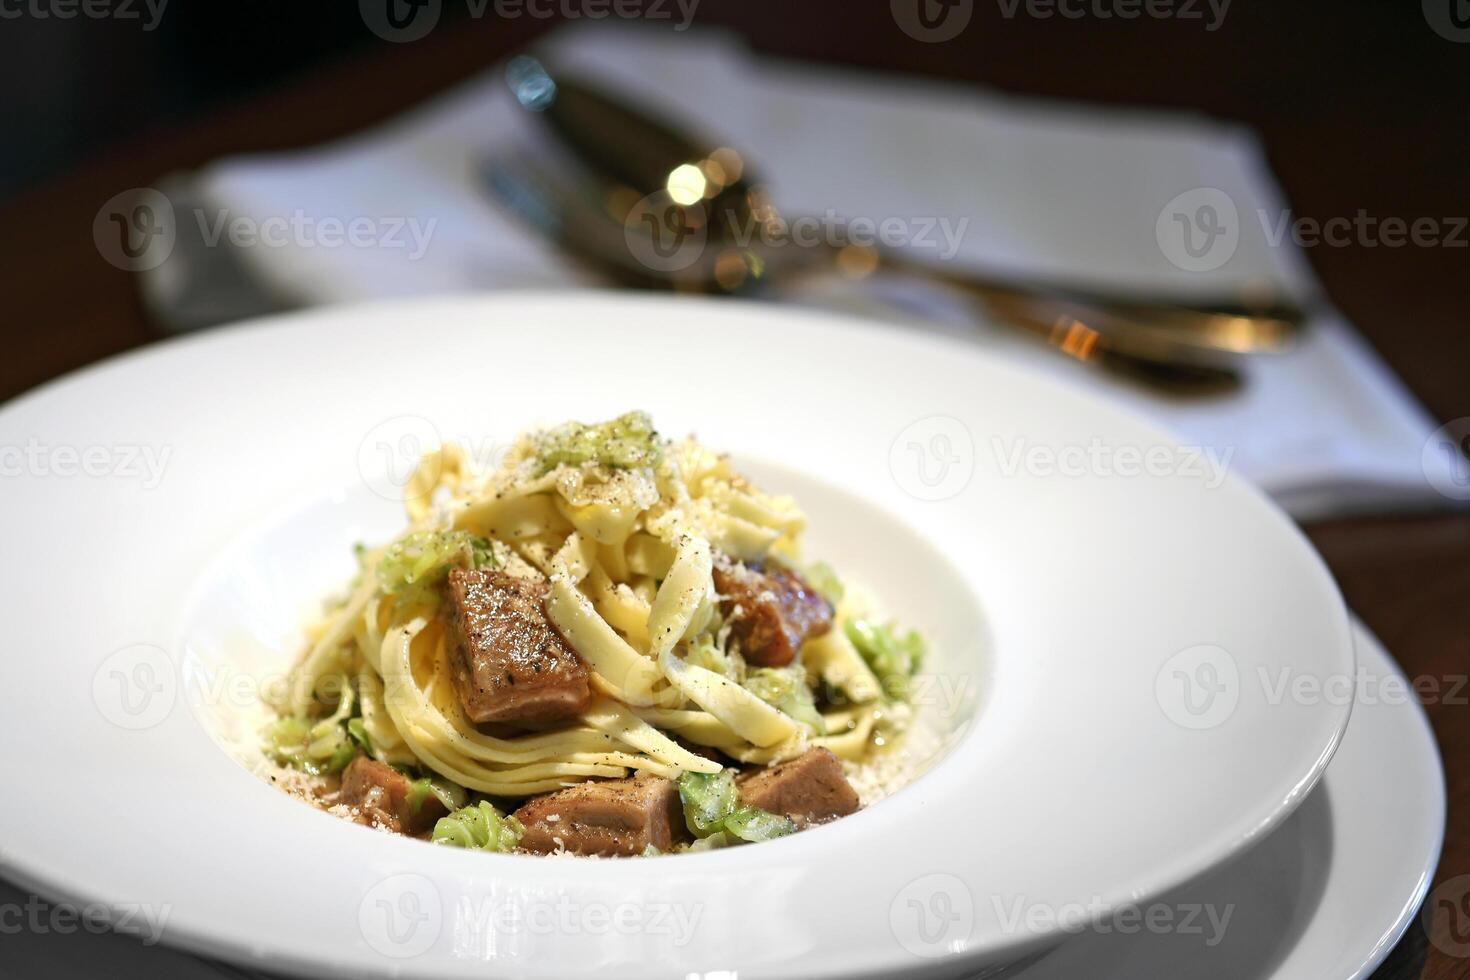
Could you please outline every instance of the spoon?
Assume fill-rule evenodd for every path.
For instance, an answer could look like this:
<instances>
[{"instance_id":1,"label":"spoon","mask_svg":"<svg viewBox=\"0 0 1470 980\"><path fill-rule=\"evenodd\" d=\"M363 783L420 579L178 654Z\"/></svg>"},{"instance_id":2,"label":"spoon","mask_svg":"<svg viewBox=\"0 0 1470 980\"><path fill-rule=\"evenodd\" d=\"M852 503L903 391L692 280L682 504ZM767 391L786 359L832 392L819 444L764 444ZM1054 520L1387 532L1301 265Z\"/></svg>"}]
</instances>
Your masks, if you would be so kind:
<instances>
[{"instance_id":1,"label":"spoon","mask_svg":"<svg viewBox=\"0 0 1470 980\"><path fill-rule=\"evenodd\" d=\"M696 251L690 265L671 272L663 269L635 221L616 218L598 197L588 193L586 184L558 179L556 168L543 159L525 160L512 155L501 155L488 160L483 174L489 190L502 205L557 245L568 256L621 285L646 289L730 293L750 291L752 282L768 287L805 273L798 268L781 271L800 250L771 250L771 261L762 261L758 249L695 249L691 239L667 253L669 262L680 265L686 252ZM1181 395L1224 394L1239 388L1243 380L1233 367L1135 356L1115 348L1110 338L1100 336L1061 315L1050 321L1033 309L1002 321L1041 337L1056 349L1079 360L1094 363L1161 392ZM731 279L731 269L745 270L755 265L761 274L738 284Z\"/></svg>"},{"instance_id":2,"label":"spoon","mask_svg":"<svg viewBox=\"0 0 1470 980\"><path fill-rule=\"evenodd\" d=\"M1243 295L1188 301L979 274L915 260L895 251L847 241L841 229L819 242L794 246L780 236L788 226L733 149L708 147L678 129L571 77L553 76L538 60L523 55L511 61L506 76L519 104L538 117L570 155L601 178L586 188L574 180L532 195L556 200L553 210L562 212L558 241L594 264L611 266L638 285L706 292L742 292L802 275L839 273L857 279L884 269L935 281L979 299L997 318L1043 337L1063 352L1083 360L1130 358L1163 368L1230 371L1240 354L1289 350L1305 314L1290 303ZM509 177L503 164L497 195L517 185L546 183L540 164L525 164L521 176ZM605 221L591 220L590 210L605 212ZM568 223L569 211L583 212Z\"/></svg>"}]
</instances>

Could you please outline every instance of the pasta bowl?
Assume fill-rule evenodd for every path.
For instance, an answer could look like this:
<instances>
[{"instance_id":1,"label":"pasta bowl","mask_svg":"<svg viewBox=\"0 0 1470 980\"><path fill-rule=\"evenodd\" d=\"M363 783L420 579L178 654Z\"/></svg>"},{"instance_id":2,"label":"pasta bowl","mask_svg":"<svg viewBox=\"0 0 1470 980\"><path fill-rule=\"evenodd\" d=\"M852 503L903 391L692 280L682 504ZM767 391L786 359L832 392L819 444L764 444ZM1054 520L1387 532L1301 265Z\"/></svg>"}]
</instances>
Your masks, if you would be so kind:
<instances>
[{"instance_id":1,"label":"pasta bowl","mask_svg":"<svg viewBox=\"0 0 1470 980\"><path fill-rule=\"evenodd\" d=\"M0 696L0 778L28 801L0 812L0 870L50 898L82 904L121 929L152 922L148 938L275 971L314 976L818 976L965 975L1034 958L1090 922L1144 902L1240 853L1287 816L1320 778L1347 724L1347 700L1330 693L1354 675L1349 619L1328 573L1290 521L1228 469L1228 456L1182 445L1123 411L954 343L843 318L731 303L599 295L463 296L313 312L256 322L119 358L50 385L0 409L0 443L21 465L1 482L11 654ZM351 572L351 544L395 533L410 462L446 438L490 456L532 423L609 417L634 407L731 454L760 484L799 499L810 521L808 551L848 570L930 640L918 701L934 740L901 789L850 817L770 842L693 854L610 860L474 853L381 834L331 818L277 792L240 763L256 731L260 684L296 656L303 618Z\"/></svg>"}]
</instances>

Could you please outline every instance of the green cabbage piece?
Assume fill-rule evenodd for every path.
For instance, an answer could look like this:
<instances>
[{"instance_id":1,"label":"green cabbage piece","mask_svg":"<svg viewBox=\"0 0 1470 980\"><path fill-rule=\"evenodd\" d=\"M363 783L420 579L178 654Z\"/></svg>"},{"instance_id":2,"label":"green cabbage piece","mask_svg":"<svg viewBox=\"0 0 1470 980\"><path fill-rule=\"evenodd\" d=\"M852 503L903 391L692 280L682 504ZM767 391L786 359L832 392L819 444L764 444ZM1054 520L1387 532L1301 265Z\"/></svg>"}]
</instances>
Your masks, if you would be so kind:
<instances>
[{"instance_id":1,"label":"green cabbage piece","mask_svg":"<svg viewBox=\"0 0 1470 980\"><path fill-rule=\"evenodd\" d=\"M389 546L377 566L377 579L384 593L398 596L400 601L436 604L438 597L435 588L447 575L450 567L479 568L494 566L496 562L490 541L461 531L429 531L413 533Z\"/></svg>"},{"instance_id":2,"label":"green cabbage piece","mask_svg":"<svg viewBox=\"0 0 1470 980\"><path fill-rule=\"evenodd\" d=\"M723 829L724 820L738 807L738 794L732 771L727 768L718 773L684 772L679 781L679 790L688 828L698 837L706 837Z\"/></svg>"},{"instance_id":3,"label":"green cabbage piece","mask_svg":"<svg viewBox=\"0 0 1470 980\"><path fill-rule=\"evenodd\" d=\"M346 727L349 736L367 755L372 756L373 752L370 738L366 730L364 720L360 717L354 717L348 720Z\"/></svg>"},{"instance_id":4,"label":"green cabbage piece","mask_svg":"<svg viewBox=\"0 0 1470 980\"><path fill-rule=\"evenodd\" d=\"M356 753L357 748L343 726L332 719L316 722L304 718L291 717L280 719L270 724L265 733L267 753L277 762L315 775L338 771L345 767Z\"/></svg>"},{"instance_id":5,"label":"green cabbage piece","mask_svg":"<svg viewBox=\"0 0 1470 980\"><path fill-rule=\"evenodd\" d=\"M909 680L920 667L925 653L925 647L921 636L915 631L911 630L899 635L894 624L879 624L864 620L849 620L845 627L846 635L877 677L885 693L890 700L901 697L906 691Z\"/></svg>"},{"instance_id":6,"label":"green cabbage piece","mask_svg":"<svg viewBox=\"0 0 1470 980\"><path fill-rule=\"evenodd\" d=\"M799 668L761 668L751 671L742 685L758 698L797 721L811 726L818 735L826 734L825 722L815 706L813 693L807 683L803 671Z\"/></svg>"},{"instance_id":7,"label":"green cabbage piece","mask_svg":"<svg viewBox=\"0 0 1470 980\"><path fill-rule=\"evenodd\" d=\"M790 819L757 808L741 805L732 769L726 769L714 774L684 772L679 781L679 790L688 828L701 840L726 835L750 842L769 840L793 832L796 828Z\"/></svg>"},{"instance_id":8,"label":"green cabbage piece","mask_svg":"<svg viewBox=\"0 0 1470 980\"><path fill-rule=\"evenodd\" d=\"M349 730L356 701L353 689L342 677L337 707L331 716L318 720L302 717L287 717L278 719L266 727L264 748L267 754L277 762L316 775L338 771L344 768L358 751L358 746Z\"/></svg>"},{"instance_id":9,"label":"green cabbage piece","mask_svg":"<svg viewBox=\"0 0 1470 980\"><path fill-rule=\"evenodd\" d=\"M739 808L725 819L725 831L735 837L748 842L759 842L773 839L793 833L796 829L793 821L783 815L774 814L758 808L748 806Z\"/></svg>"},{"instance_id":10,"label":"green cabbage piece","mask_svg":"<svg viewBox=\"0 0 1470 980\"><path fill-rule=\"evenodd\" d=\"M417 815L430 795L434 797L451 813L458 810L465 805L465 790L456 784L434 778L420 778L411 783L407 799L411 813Z\"/></svg>"},{"instance_id":11,"label":"green cabbage piece","mask_svg":"<svg viewBox=\"0 0 1470 980\"><path fill-rule=\"evenodd\" d=\"M436 844L492 852L508 852L514 850L524 834L524 826L513 816L502 815L488 801L483 801L464 807L438 820L431 834L431 841Z\"/></svg>"},{"instance_id":12,"label":"green cabbage piece","mask_svg":"<svg viewBox=\"0 0 1470 980\"><path fill-rule=\"evenodd\" d=\"M657 466L662 457L662 444L649 416L642 411L633 411L608 421L590 425L578 422L569 422L541 434L536 440L536 457L541 474L563 465L576 466L596 464L618 469L630 469Z\"/></svg>"},{"instance_id":13,"label":"green cabbage piece","mask_svg":"<svg viewBox=\"0 0 1470 980\"><path fill-rule=\"evenodd\" d=\"M703 634L689 643L685 659L686 663L704 668L731 680L738 681L738 671L734 661L727 652L720 648L708 634Z\"/></svg>"}]
</instances>

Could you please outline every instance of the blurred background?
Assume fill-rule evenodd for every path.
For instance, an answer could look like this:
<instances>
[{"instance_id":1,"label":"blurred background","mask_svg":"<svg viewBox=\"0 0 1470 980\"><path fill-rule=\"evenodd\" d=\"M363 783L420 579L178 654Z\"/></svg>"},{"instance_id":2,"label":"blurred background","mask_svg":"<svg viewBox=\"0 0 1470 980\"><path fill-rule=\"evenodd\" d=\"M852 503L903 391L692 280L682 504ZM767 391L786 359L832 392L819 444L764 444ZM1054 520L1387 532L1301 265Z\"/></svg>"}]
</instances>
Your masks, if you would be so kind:
<instances>
[{"instance_id":1,"label":"blurred background","mask_svg":"<svg viewBox=\"0 0 1470 980\"><path fill-rule=\"evenodd\" d=\"M96 210L114 194L230 154L302 147L358 131L471 77L567 21L620 20L608 7L534 1L506 17L493 5L437 0L435 29L411 44L386 41L366 25L360 3L302 5L275 0L239 4L119 3L111 16L61 16L43 3L16 1L0 21L0 78L5 90L5 138L0 157L0 202L12 230L0 276L13 313L5 327L8 349L26 354L0 364L0 395L10 396L57 373L149 337L137 307L134 278L99 261L89 233ZM760 53L870 69L880 79L919 74L967 85L1100 105L1159 106L1248 124L1260 134L1267 158L1296 215L1319 221L1358 214L1441 219L1470 213L1470 130L1461 124L1470 50L1463 32L1429 3L1309 0L1287 4L1240 0L1223 6L1180 1L1175 17L1105 17L1079 2L1080 18L1028 3L958 2L966 27L941 43L916 40L897 27L890 3L817 0L785 5L699 0L691 20L696 29L729 27ZM1332 299L1442 421L1470 414L1461 368L1468 360L1459 282L1469 250L1462 247L1384 247L1355 242L1306 252ZM684 21L674 0L656 4L629 4L667 34Z\"/></svg>"},{"instance_id":2,"label":"blurred background","mask_svg":"<svg viewBox=\"0 0 1470 980\"><path fill-rule=\"evenodd\" d=\"M181 0L0 0L0 82L5 93L0 165L1 400L103 357L234 316L344 300L506 284L595 285L603 281L524 229L498 244L488 236L517 226L502 206L460 207L441 165L446 145L500 146L499 117L483 107L512 55L556 43L567 68L646 82L642 95L683 111L704 132L744 140L806 211L963 218L975 224L960 260L1093 282L1191 288L1195 269L1163 240L1174 193L1224 186L1252 232L1238 256L1199 268L1244 282L1266 277L1313 304L1323 320L1294 359L1246 370L1235 394L1198 400L1078 370L1078 382L1109 389L1206 444L1242 448L1245 469L1302 521L1356 610L1413 675L1452 678L1470 659L1470 521L1461 505L1470 494L1470 322L1463 285L1470 270L1470 131L1463 106L1470 77L1470 12L1463 0L892 0L480 0L364 0L360 3L185 3ZM351 186L363 214L388 206L439 221L432 260L413 270L307 250L205 249L145 268L108 245L108 225L142 190L165 196L177 212L277 216ZM1426 704L1448 763L1451 825L1440 880L1470 871L1465 809L1470 803L1470 719L1463 705ZM882 305L886 320L926 317L953 333L969 329L964 307L898 290L854 301L843 282L797 300L847 308ZM1412 928L1377 977L1470 977L1470 965ZM1112 247L1106 229L1124 215L1147 253ZM1186 219L1215 214L1187 201ZM688 89L647 79L696 79Z\"/></svg>"}]
</instances>

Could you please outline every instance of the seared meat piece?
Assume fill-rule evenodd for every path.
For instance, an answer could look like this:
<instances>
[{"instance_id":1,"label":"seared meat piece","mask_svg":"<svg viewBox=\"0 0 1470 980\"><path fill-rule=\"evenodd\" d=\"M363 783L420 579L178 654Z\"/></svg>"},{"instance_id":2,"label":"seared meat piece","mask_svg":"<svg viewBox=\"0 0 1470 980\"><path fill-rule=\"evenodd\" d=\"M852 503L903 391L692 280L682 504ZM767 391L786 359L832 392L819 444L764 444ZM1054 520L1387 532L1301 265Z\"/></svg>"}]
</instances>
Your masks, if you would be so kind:
<instances>
[{"instance_id":1,"label":"seared meat piece","mask_svg":"<svg viewBox=\"0 0 1470 980\"><path fill-rule=\"evenodd\" d=\"M859 797L845 778L839 759L827 748L815 748L790 761L737 776L736 781L742 803L789 817L799 825L818 823L851 814L861 807Z\"/></svg>"},{"instance_id":2,"label":"seared meat piece","mask_svg":"<svg viewBox=\"0 0 1470 980\"><path fill-rule=\"evenodd\" d=\"M547 584L489 569L473 570L453 569L448 584L456 643L452 655L455 686L467 716L475 723L506 723L522 726L540 726L573 718L586 709L592 699L587 668L550 622L543 607Z\"/></svg>"},{"instance_id":3,"label":"seared meat piece","mask_svg":"<svg viewBox=\"0 0 1470 980\"><path fill-rule=\"evenodd\" d=\"M630 779L584 783L529 800L514 815L526 828L519 848L545 854L563 849L580 855L639 856L649 845L666 852L685 828L679 793L674 780L642 773Z\"/></svg>"},{"instance_id":4,"label":"seared meat piece","mask_svg":"<svg viewBox=\"0 0 1470 980\"><path fill-rule=\"evenodd\" d=\"M721 608L740 642L743 655L748 662L757 666L778 667L791 663L805 639L826 633L831 628L833 609L826 599L792 571L775 566L762 570L721 561L714 568L714 584L722 597Z\"/></svg>"},{"instance_id":5,"label":"seared meat piece","mask_svg":"<svg viewBox=\"0 0 1470 980\"><path fill-rule=\"evenodd\" d=\"M427 792L415 803L411 780L404 774L365 755L359 755L347 767L343 774L339 802L357 808L357 822L415 836L429 832L439 818L447 815L448 811L440 800Z\"/></svg>"}]
</instances>

